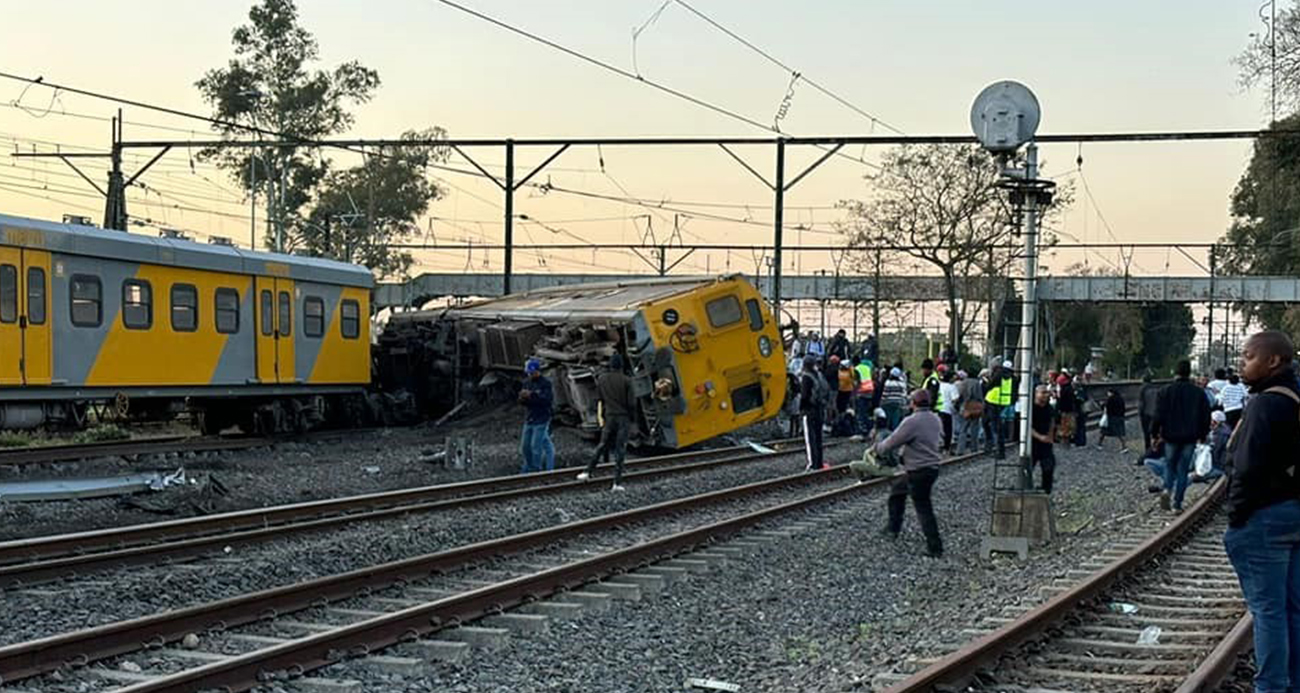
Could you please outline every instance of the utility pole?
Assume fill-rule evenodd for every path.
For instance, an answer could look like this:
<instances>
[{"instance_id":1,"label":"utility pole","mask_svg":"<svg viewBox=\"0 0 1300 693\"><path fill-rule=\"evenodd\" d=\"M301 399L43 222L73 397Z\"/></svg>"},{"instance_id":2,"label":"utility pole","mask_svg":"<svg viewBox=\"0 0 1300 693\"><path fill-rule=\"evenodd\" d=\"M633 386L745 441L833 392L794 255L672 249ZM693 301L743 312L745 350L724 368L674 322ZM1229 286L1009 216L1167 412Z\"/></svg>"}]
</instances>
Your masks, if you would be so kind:
<instances>
[{"instance_id":1,"label":"utility pole","mask_svg":"<svg viewBox=\"0 0 1300 693\"><path fill-rule=\"evenodd\" d=\"M514 174L514 140L507 140L505 146L505 181L503 187L505 195L504 206L504 248L503 295L510 295L512 291L513 251L514 230L513 223L514 193L515 189Z\"/></svg>"},{"instance_id":2,"label":"utility pole","mask_svg":"<svg viewBox=\"0 0 1300 693\"><path fill-rule=\"evenodd\" d=\"M112 119L111 127L112 131L112 143L110 156L111 162L111 168L106 195L105 211L103 224L105 228L125 231L127 227L127 218L125 192L126 183L122 169L122 150L121 146L122 112L119 108L117 116Z\"/></svg>"},{"instance_id":3,"label":"utility pole","mask_svg":"<svg viewBox=\"0 0 1300 693\"><path fill-rule=\"evenodd\" d=\"M1213 244L1209 251L1210 279L1210 291L1207 324L1208 339L1207 358L1206 368L1210 367L1213 356L1214 322L1214 310L1215 282L1217 271L1217 254Z\"/></svg>"},{"instance_id":4,"label":"utility pole","mask_svg":"<svg viewBox=\"0 0 1300 693\"><path fill-rule=\"evenodd\" d=\"M782 296L781 283L782 265L784 209L785 175L785 141L782 137L776 141L776 159L775 182L773 189L775 194L774 209L774 252L772 276L772 300L775 314L779 323Z\"/></svg>"}]
</instances>

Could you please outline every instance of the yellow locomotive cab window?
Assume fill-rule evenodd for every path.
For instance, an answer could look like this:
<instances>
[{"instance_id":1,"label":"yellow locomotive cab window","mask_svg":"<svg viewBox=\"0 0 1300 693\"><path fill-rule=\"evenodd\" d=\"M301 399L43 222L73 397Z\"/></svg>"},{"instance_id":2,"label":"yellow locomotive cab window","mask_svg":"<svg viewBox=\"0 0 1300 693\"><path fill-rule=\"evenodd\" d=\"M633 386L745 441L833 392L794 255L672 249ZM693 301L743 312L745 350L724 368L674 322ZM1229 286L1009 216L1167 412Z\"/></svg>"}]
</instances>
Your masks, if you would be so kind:
<instances>
[{"instance_id":1,"label":"yellow locomotive cab window","mask_svg":"<svg viewBox=\"0 0 1300 693\"><path fill-rule=\"evenodd\" d=\"M750 330L756 332L764 330L764 320L758 299L748 299L746 302L746 308L749 320Z\"/></svg>"},{"instance_id":2,"label":"yellow locomotive cab window","mask_svg":"<svg viewBox=\"0 0 1300 693\"><path fill-rule=\"evenodd\" d=\"M715 328L723 328L737 323L744 319L739 299L733 295L726 295L706 303L706 310L711 326Z\"/></svg>"},{"instance_id":3,"label":"yellow locomotive cab window","mask_svg":"<svg viewBox=\"0 0 1300 693\"><path fill-rule=\"evenodd\" d=\"M340 313L340 323L341 335L346 339L358 339L360 332L360 312L359 303L355 300L345 300L341 302Z\"/></svg>"},{"instance_id":4,"label":"yellow locomotive cab window","mask_svg":"<svg viewBox=\"0 0 1300 693\"><path fill-rule=\"evenodd\" d=\"M238 291L232 288L218 288L215 293L214 302L215 327L218 333L229 334L237 333L239 329L239 298Z\"/></svg>"},{"instance_id":5,"label":"yellow locomotive cab window","mask_svg":"<svg viewBox=\"0 0 1300 693\"><path fill-rule=\"evenodd\" d=\"M129 329L143 330L151 328L152 323L152 297L151 286L147 281L139 280L125 280L122 286L123 306L122 311L123 325Z\"/></svg>"},{"instance_id":6,"label":"yellow locomotive cab window","mask_svg":"<svg viewBox=\"0 0 1300 693\"><path fill-rule=\"evenodd\" d=\"M27 274L27 312L29 325L43 325L46 321L46 274L44 268L38 267L29 267Z\"/></svg>"},{"instance_id":7,"label":"yellow locomotive cab window","mask_svg":"<svg viewBox=\"0 0 1300 693\"><path fill-rule=\"evenodd\" d=\"M71 278L71 288L70 295L71 305L70 316L72 324L79 327L100 327L102 319L102 285L100 280L97 276L77 274Z\"/></svg>"},{"instance_id":8,"label":"yellow locomotive cab window","mask_svg":"<svg viewBox=\"0 0 1300 693\"><path fill-rule=\"evenodd\" d=\"M319 297L311 296L304 299L303 312L304 323L303 328L304 336L312 338L323 337L325 320L324 313L324 301Z\"/></svg>"},{"instance_id":9,"label":"yellow locomotive cab window","mask_svg":"<svg viewBox=\"0 0 1300 693\"><path fill-rule=\"evenodd\" d=\"M18 311L18 275L17 268L13 265L5 264L0 266L0 323L12 323L17 321Z\"/></svg>"},{"instance_id":10,"label":"yellow locomotive cab window","mask_svg":"<svg viewBox=\"0 0 1300 693\"><path fill-rule=\"evenodd\" d=\"M187 284L174 284L171 288L171 318L172 330L180 332L192 332L197 330L198 322L198 293L195 286Z\"/></svg>"}]
</instances>

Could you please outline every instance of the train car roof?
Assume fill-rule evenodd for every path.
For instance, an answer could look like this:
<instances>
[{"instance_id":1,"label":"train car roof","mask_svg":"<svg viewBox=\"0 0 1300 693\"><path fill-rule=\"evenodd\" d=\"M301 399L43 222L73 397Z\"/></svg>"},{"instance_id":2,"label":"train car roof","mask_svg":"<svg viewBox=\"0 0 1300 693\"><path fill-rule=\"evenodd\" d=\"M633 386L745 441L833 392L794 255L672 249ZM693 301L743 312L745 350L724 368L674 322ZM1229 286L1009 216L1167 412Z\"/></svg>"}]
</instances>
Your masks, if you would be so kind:
<instances>
[{"instance_id":1,"label":"train car roof","mask_svg":"<svg viewBox=\"0 0 1300 693\"><path fill-rule=\"evenodd\" d=\"M543 288L447 309L448 313L463 317L494 318L508 317L516 313L525 313L531 317L560 320L583 317L631 318L642 306L688 292L697 288L738 279L741 275L727 275L709 279L693 278L664 278L632 279L625 281L592 283Z\"/></svg>"},{"instance_id":2,"label":"train car roof","mask_svg":"<svg viewBox=\"0 0 1300 693\"><path fill-rule=\"evenodd\" d=\"M248 250L219 244L205 244L183 239L137 234L91 226L61 223L0 214L0 244L40 249L60 253L169 266L251 275L287 277L296 280L370 288L374 286L374 275L365 267L326 259Z\"/></svg>"}]
</instances>

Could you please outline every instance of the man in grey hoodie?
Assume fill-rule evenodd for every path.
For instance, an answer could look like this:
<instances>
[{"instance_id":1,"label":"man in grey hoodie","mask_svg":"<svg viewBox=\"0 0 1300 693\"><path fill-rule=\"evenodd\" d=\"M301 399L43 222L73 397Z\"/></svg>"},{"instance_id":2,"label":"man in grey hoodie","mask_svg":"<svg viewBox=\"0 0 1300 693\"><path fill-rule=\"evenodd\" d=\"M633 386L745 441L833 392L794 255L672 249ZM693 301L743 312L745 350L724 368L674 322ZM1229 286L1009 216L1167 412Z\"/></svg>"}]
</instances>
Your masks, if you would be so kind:
<instances>
[{"instance_id":1,"label":"man in grey hoodie","mask_svg":"<svg viewBox=\"0 0 1300 693\"><path fill-rule=\"evenodd\" d=\"M929 393L923 389L911 394L910 405L912 411L888 437L874 446L875 453L883 454L900 447L904 473L893 482L888 501L888 521L886 532L895 539L902 530L906 500L910 496L926 541L928 557L942 556L943 547L931 499L932 488L938 476L938 466L942 460L943 427L939 417L932 411Z\"/></svg>"}]
</instances>

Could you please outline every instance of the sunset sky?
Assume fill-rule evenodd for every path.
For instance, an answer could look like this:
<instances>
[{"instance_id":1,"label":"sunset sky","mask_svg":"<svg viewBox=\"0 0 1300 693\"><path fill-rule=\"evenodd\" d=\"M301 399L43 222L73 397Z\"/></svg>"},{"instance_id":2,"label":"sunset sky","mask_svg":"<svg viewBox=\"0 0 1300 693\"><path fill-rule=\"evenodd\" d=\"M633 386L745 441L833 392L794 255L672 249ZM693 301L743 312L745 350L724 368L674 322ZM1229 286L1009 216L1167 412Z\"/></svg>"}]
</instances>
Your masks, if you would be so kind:
<instances>
[{"instance_id":1,"label":"sunset sky","mask_svg":"<svg viewBox=\"0 0 1300 693\"><path fill-rule=\"evenodd\" d=\"M1010 77L1030 85L1044 106L1042 133L1251 128L1264 126L1266 93L1242 91L1230 61L1261 28L1255 3L1191 0L1061 2L838 0L795 3L772 0L694 0L695 7L851 103L909 134L966 134L970 101L989 82ZM378 70L384 83L373 102L357 107L357 137L397 136L404 130L439 125L455 137L770 135L590 65L430 0L300 0L302 22L320 41L323 66L354 58ZM193 82L230 57L230 30L247 19L248 1L60 0L7 13L1 70L206 114ZM1088 186L1060 225L1064 240L1192 243L1216 240L1228 225L1227 200L1250 154L1250 142L1044 146L1047 174ZM537 180L606 195L668 201L686 209L757 222L770 220L772 194L717 148L571 149ZM770 124L791 76L671 2L636 41L635 64L645 77ZM625 69L633 69L632 29L655 15L663 0L578 1L465 0L466 5ZM167 225L249 241L248 205L229 178L181 149L141 179L151 190L132 192L131 212ZM0 143L6 150L105 148L114 104L0 80ZM545 224L519 224L519 242L636 242L645 232L647 209L629 204L521 190L516 209ZM8 213L57 219L65 211L103 217L97 193L57 160L0 161L0 209ZM810 230L786 233L790 245L835 243L836 202L869 194L861 163L834 159L787 195L787 220ZM500 191L480 178L443 173L449 192L419 225L440 243L501 241ZM799 83L781 129L796 135L869 134L873 122ZM519 271L640 271L645 265L628 253L548 252L519 254ZM685 243L771 243L771 227L695 217L684 220ZM128 107L127 139L209 138L201 123ZM500 271L500 258L462 252L421 251L420 269ZM1132 271L1140 275L1196 271L1176 250L1137 252ZM753 270L760 257L695 254L683 271ZM1120 256L1112 250L1048 259L1049 270L1080 259L1111 268ZM788 260L788 271L830 267L830 254L823 251ZM675 215L656 211L652 221L657 240L666 240ZM753 166L770 175L772 150L744 150ZM790 154L794 169L820 153L808 148ZM521 170L550 153L539 150L520 153ZM101 182L106 163L86 160L86 171ZM484 164L499 165L500 152L482 152Z\"/></svg>"}]
</instances>

